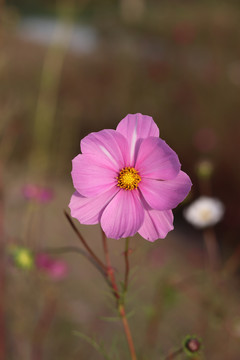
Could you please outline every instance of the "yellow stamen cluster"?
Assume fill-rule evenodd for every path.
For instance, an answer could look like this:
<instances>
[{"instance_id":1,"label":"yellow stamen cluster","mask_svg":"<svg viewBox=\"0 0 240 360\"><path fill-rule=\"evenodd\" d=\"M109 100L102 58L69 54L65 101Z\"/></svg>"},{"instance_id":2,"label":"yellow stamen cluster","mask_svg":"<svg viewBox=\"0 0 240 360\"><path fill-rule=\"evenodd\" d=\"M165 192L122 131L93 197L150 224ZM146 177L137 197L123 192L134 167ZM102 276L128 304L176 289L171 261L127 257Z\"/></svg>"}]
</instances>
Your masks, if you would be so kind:
<instances>
[{"instance_id":1,"label":"yellow stamen cluster","mask_svg":"<svg viewBox=\"0 0 240 360\"><path fill-rule=\"evenodd\" d=\"M140 181L141 181L141 177L139 176L138 172L135 168L131 167L124 167L120 172L118 177L117 178L118 182L117 186L126 190L133 190L137 188Z\"/></svg>"}]
</instances>

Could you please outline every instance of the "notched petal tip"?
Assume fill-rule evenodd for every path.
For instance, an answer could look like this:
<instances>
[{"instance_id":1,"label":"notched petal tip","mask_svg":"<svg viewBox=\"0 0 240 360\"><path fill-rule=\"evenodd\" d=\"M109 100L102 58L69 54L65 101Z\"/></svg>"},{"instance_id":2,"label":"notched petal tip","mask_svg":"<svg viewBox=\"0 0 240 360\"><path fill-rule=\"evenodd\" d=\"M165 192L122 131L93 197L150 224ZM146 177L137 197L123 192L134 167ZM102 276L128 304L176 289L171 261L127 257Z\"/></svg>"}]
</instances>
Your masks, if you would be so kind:
<instances>
[{"instance_id":1,"label":"notched petal tip","mask_svg":"<svg viewBox=\"0 0 240 360\"><path fill-rule=\"evenodd\" d=\"M141 227L138 232L140 235L148 241L153 242L159 239L164 239L167 235L168 233L174 229L173 222L173 214L171 210L161 211L151 209L146 203L145 206L145 213L143 225Z\"/></svg>"}]
</instances>

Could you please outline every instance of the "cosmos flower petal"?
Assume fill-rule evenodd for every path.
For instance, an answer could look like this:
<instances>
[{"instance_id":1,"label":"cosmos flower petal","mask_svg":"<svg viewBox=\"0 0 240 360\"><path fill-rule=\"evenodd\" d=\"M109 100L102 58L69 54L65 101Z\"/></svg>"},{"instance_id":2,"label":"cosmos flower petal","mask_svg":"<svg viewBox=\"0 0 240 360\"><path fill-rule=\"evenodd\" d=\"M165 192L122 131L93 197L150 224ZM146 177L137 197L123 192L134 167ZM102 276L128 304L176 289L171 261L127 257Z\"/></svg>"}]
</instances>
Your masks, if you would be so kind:
<instances>
[{"instance_id":1,"label":"cosmos flower petal","mask_svg":"<svg viewBox=\"0 0 240 360\"><path fill-rule=\"evenodd\" d=\"M118 171L123 168L125 164L129 162L129 153L127 141L124 136L116 131L111 129L106 129L95 133L91 133L81 140L81 150L83 154L93 155L97 161L106 166Z\"/></svg>"},{"instance_id":2,"label":"cosmos flower petal","mask_svg":"<svg viewBox=\"0 0 240 360\"><path fill-rule=\"evenodd\" d=\"M182 202L189 192L192 184L190 179L187 174L182 171L181 170L175 179L162 181L144 178L142 180L139 185L139 188L144 198L150 206L152 208L158 210L168 210L174 208L181 202Z\"/></svg>"},{"instance_id":3,"label":"cosmos flower petal","mask_svg":"<svg viewBox=\"0 0 240 360\"><path fill-rule=\"evenodd\" d=\"M117 194L109 203L103 212L101 219L101 226L107 237L117 239L125 237L133 236L138 230L141 226L143 222L144 216L144 210L139 198L139 192L136 190L130 191L124 190L120 190Z\"/></svg>"},{"instance_id":4,"label":"cosmos flower petal","mask_svg":"<svg viewBox=\"0 0 240 360\"><path fill-rule=\"evenodd\" d=\"M100 222L100 218L103 210L106 206L116 194L119 190L114 187L107 191L103 193L96 197L90 198L84 197L77 192L72 195L69 205L70 210L71 208L71 216L77 219L82 224L96 224Z\"/></svg>"},{"instance_id":5,"label":"cosmos flower petal","mask_svg":"<svg viewBox=\"0 0 240 360\"><path fill-rule=\"evenodd\" d=\"M130 155L130 165L133 165L134 160L137 153L138 145L138 139L144 139L150 136L159 137L159 130L157 126L152 117L144 115L138 113L136 114L128 114L125 118L121 120L116 129L120 133L128 140Z\"/></svg>"},{"instance_id":6,"label":"cosmos flower petal","mask_svg":"<svg viewBox=\"0 0 240 360\"><path fill-rule=\"evenodd\" d=\"M108 190L116 184L117 172L109 167L104 167L101 163L98 163L97 159L92 156L83 154L80 154L74 158L72 162L72 177L74 186L77 191L82 195L91 197L96 196Z\"/></svg>"},{"instance_id":7,"label":"cosmos flower petal","mask_svg":"<svg viewBox=\"0 0 240 360\"><path fill-rule=\"evenodd\" d=\"M150 137L143 140L140 145L136 161L135 167L139 172L140 176L155 179L168 180L176 177L180 170L181 165L178 158L177 154L161 139L156 137Z\"/></svg>"},{"instance_id":8,"label":"cosmos flower petal","mask_svg":"<svg viewBox=\"0 0 240 360\"><path fill-rule=\"evenodd\" d=\"M173 230L173 214L171 210L163 210L165 211L154 210L149 207L146 207L144 211L145 213L144 217L144 221L141 227L138 231L138 232L141 236L147 240L152 242L160 238L162 239L165 238L169 231Z\"/></svg>"}]
</instances>

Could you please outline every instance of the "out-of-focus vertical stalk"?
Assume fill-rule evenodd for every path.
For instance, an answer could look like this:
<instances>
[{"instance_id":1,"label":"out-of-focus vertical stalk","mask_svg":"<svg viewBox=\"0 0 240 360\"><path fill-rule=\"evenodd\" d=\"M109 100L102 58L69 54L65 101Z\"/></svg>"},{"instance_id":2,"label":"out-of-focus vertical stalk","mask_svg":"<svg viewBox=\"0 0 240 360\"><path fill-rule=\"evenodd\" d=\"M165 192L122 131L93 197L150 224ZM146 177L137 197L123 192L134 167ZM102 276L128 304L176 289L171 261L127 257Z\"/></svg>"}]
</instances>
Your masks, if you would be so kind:
<instances>
[{"instance_id":1,"label":"out-of-focus vertical stalk","mask_svg":"<svg viewBox=\"0 0 240 360\"><path fill-rule=\"evenodd\" d=\"M234 250L232 255L230 257L226 262L224 266L223 273L229 277L234 275L237 270L239 269L240 265L240 245L238 245L235 250Z\"/></svg>"},{"instance_id":2,"label":"out-of-focus vertical stalk","mask_svg":"<svg viewBox=\"0 0 240 360\"><path fill-rule=\"evenodd\" d=\"M183 348L181 348L177 350L168 355L165 359L166 360L172 360L178 356L179 355L183 353Z\"/></svg>"},{"instance_id":3,"label":"out-of-focus vertical stalk","mask_svg":"<svg viewBox=\"0 0 240 360\"><path fill-rule=\"evenodd\" d=\"M213 228L208 228L204 230L203 235L208 258L208 264L211 270L215 271L219 270L221 265L221 261L219 247L217 241L215 232Z\"/></svg>"},{"instance_id":4,"label":"out-of-focus vertical stalk","mask_svg":"<svg viewBox=\"0 0 240 360\"><path fill-rule=\"evenodd\" d=\"M58 93L64 61L72 31L72 19L68 17L67 19L64 12L64 5L60 5L58 9L59 17L60 19L53 32L52 37L52 42L47 51L43 64L38 98L36 108L36 113L34 121L33 138L34 148L30 156L30 170L43 174L48 170L50 154L51 154L51 143L58 100Z\"/></svg>"},{"instance_id":5,"label":"out-of-focus vertical stalk","mask_svg":"<svg viewBox=\"0 0 240 360\"><path fill-rule=\"evenodd\" d=\"M56 305L57 303L56 298L47 298L44 307L42 314L41 314L36 326L35 330L33 334L32 349L31 359L34 360L42 360L43 358L43 343L45 339L47 333L51 325L55 315L56 309Z\"/></svg>"},{"instance_id":6,"label":"out-of-focus vertical stalk","mask_svg":"<svg viewBox=\"0 0 240 360\"><path fill-rule=\"evenodd\" d=\"M1 162L0 165L0 360L5 360L6 358L6 343L5 320L5 315L4 317L5 311L5 295L5 248L4 229L3 216L4 218L3 209L3 192L2 173L3 169L2 171Z\"/></svg>"},{"instance_id":7,"label":"out-of-focus vertical stalk","mask_svg":"<svg viewBox=\"0 0 240 360\"><path fill-rule=\"evenodd\" d=\"M221 256L219 246L215 232L214 227L204 229L203 234L204 242L207 255L209 268L216 271L220 269L221 263ZM199 184L200 191L202 196L207 196L212 197L212 177L214 169L213 164L208 160L203 160L198 163L197 168L197 172Z\"/></svg>"}]
</instances>

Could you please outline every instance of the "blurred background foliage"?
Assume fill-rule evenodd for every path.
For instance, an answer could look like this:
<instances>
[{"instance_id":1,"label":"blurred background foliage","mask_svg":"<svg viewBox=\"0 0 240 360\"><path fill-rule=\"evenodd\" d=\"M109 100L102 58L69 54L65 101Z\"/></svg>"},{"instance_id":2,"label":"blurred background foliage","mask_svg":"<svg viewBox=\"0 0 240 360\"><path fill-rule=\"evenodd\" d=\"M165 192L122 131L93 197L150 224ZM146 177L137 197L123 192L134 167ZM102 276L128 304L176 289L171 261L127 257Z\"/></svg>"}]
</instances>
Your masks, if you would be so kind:
<instances>
[{"instance_id":1,"label":"blurred background foliage","mask_svg":"<svg viewBox=\"0 0 240 360\"><path fill-rule=\"evenodd\" d=\"M200 1L114 0L53 1L9 0L1 4L0 15L1 27L0 36L0 158L4 172L7 232L13 241L23 241L27 231L29 239L34 237L37 243L60 245L61 240L66 242L74 236L63 221L62 209L67 207L72 188L70 175L72 158L79 153L79 140L90 132L115 127L126 114L139 112L152 116L159 126L162 138L178 153L183 169L192 177L193 189L188 201L203 193L221 198L227 208L223 222L217 230L225 258L239 242L240 218L239 200L240 196L240 163L238 159L240 131L240 5L238 1ZM97 332L99 324L87 308L88 300L87 295L81 305L84 310L76 310L73 303L79 301L71 299L71 322L66 315L70 305L63 304L62 319L57 318L55 328L66 352L61 356L61 352L53 342L48 344L48 353L53 352L58 359L65 359L71 347L72 360L80 355L75 348L79 340L66 335L66 327L72 328L72 323L80 313L88 312L86 323ZM170 235L170 244L167 249L171 255L177 250L190 260L189 268L182 271L186 273L197 266L202 249L199 243L200 235L182 220L181 209L176 211L177 235ZM37 182L53 187L57 200L40 211L28 231L25 224L28 211L20 197L21 186L27 182ZM185 299L180 298L180 306L171 313L172 321L177 318L184 326L173 334L161 332L165 342L165 350L171 348L174 341L179 340L181 331L187 331L191 328L199 329L197 320L192 319L198 312L186 295ZM221 354L222 344L216 352L217 341L226 335L220 332L225 310L223 301L212 315L210 333L216 331L207 347L211 354L210 359L227 359ZM198 161L207 159L212 162L214 169L210 188L199 182L196 172ZM175 279L167 280L163 291L170 306L174 306L176 299ZM161 262L161 256L153 255L157 246L152 247L137 238L143 248L141 255L148 249L147 256L151 257L151 270L155 273L154 256ZM74 276L65 287L70 290L77 279L78 265L73 263ZM190 248L184 249L175 244L174 236ZM148 297L155 297L153 288L159 280L157 276L151 280L154 284ZM26 339L23 335L23 345L15 344L25 354L24 346ZM229 351L229 359L234 360L234 345ZM192 253L192 242L197 244L198 254ZM146 315L151 319L153 308L146 308ZM187 305L189 313L186 320L182 314ZM89 294L95 294L90 285L85 285ZM183 269L188 266L177 259L177 263ZM213 306L206 293L207 308ZM19 317L22 310L14 308L15 315ZM85 234L96 235L84 227ZM232 296L228 301L235 304L236 299ZM15 285L19 294L24 291ZM171 259L171 273L175 265ZM216 295L211 294L213 300L217 302ZM140 326L141 315L136 322ZM15 342L20 342L18 333ZM96 358L89 352L88 357Z\"/></svg>"}]
</instances>

